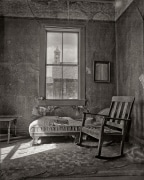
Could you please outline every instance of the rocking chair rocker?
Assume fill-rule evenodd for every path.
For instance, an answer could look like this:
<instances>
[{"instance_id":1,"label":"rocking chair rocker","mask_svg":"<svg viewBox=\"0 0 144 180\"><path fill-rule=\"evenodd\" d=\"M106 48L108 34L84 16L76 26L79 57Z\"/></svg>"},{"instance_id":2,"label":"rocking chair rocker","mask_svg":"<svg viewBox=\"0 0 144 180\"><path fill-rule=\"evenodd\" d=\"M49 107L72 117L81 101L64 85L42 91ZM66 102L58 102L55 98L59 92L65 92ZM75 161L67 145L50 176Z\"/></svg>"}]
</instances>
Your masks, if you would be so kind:
<instances>
[{"instance_id":1,"label":"rocking chair rocker","mask_svg":"<svg viewBox=\"0 0 144 180\"><path fill-rule=\"evenodd\" d=\"M135 98L131 96L113 96L110 108L109 113L108 115L97 114L88 112L84 112L83 117L83 119L80 133L78 145L81 145L82 141L82 138L83 134L89 135L90 136L99 140L98 145L98 153L96 157L97 158L101 159L105 159L118 158L123 156L124 155L123 150L124 152L124 143L127 136L128 138L128 132L130 128L131 120L130 118L133 105ZM102 145L104 141L107 141L112 140L112 142L118 141L119 140L121 141L120 146L120 154L116 156L111 157L101 156ZM85 123L87 115L96 116L100 116L101 121L101 125L100 126L88 125Z\"/></svg>"}]
</instances>

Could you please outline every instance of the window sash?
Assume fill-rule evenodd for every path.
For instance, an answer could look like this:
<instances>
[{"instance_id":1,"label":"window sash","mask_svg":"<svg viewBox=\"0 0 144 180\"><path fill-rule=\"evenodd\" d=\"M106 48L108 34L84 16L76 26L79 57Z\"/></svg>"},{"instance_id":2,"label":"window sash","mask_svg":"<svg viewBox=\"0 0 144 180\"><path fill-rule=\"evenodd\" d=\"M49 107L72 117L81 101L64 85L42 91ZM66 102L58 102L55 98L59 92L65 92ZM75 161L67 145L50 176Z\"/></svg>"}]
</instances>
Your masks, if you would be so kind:
<instances>
[{"instance_id":1,"label":"window sash","mask_svg":"<svg viewBox=\"0 0 144 180\"><path fill-rule=\"evenodd\" d=\"M60 69L57 69L61 71L60 74L61 78L57 78L55 75L55 78L53 76L53 80L55 79L55 84L57 80L57 83L59 79L60 84L59 89L60 87L61 96L62 98L61 99L59 98L55 98L55 96L52 98L45 98L49 100L51 99L52 100L56 99L59 100L59 99L61 100L67 100L65 99L69 100L71 98L68 98L64 97L68 94L66 93L67 91L64 93L64 83L67 81L71 82L70 81L74 83L73 85L74 87L75 83L78 83L79 86L80 82L79 75L79 69L78 71L79 66L77 65L57 65L53 64L55 65L51 65L47 66L46 64L46 75L47 73L47 68L50 67L52 68L57 67L59 68L60 66ZM76 76L76 78L75 79L71 79L67 78L69 79L64 78L65 76L65 68L69 68L68 67L74 67L78 68L76 69L78 72L78 74L74 76ZM75 99L80 99L79 96L80 92L79 92L80 90L78 85L77 89L77 98L72 98ZM46 94L47 92L47 86L46 88ZM54 84L53 85L54 87ZM54 91L53 92L54 94Z\"/></svg>"},{"instance_id":2,"label":"window sash","mask_svg":"<svg viewBox=\"0 0 144 180\"><path fill-rule=\"evenodd\" d=\"M39 100L40 104L47 105L84 105L85 103L85 27L83 26L79 26L74 29L72 28L67 27L61 28L55 26L53 27L42 26L41 31L41 36L40 55L40 68L39 87L39 96L46 100ZM66 32L78 32L79 30L79 49L80 47L79 54L79 61L78 65L79 69L79 94L78 99L46 99L46 66L49 65L54 65L52 64L47 64L46 62L47 36L47 31L51 29L51 31L53 31L57 28L59 29L55 31L63 31L64 33L63 29L66 29ZM67 64L66 64L64 65L69 65ZM74 66L74 64L71 65Z\"/></svg>"}]
</instances>

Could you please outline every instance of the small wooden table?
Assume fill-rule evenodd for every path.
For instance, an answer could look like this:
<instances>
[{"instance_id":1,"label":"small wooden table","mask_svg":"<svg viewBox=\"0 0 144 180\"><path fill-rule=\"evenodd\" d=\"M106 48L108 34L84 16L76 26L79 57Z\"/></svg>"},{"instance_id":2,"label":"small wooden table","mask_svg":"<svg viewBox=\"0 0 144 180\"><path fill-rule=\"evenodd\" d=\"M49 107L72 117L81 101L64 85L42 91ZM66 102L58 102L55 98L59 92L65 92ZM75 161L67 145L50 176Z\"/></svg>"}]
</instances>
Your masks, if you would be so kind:
<instances>
[{"instance_id":1,"label":"small wooden table","mask_svg":"<svg viewBox=\"0 0 144 180\"><path fill-rule=\"evenodd\" d=\"M14 136L16 136L16 129L17 117L16 116L12 116L2 115L4 116L0 115L0 122L7 122L8 124L8 144L10 140L10 134L12 122L14 125Z\"/></svg>"}]
</instances>

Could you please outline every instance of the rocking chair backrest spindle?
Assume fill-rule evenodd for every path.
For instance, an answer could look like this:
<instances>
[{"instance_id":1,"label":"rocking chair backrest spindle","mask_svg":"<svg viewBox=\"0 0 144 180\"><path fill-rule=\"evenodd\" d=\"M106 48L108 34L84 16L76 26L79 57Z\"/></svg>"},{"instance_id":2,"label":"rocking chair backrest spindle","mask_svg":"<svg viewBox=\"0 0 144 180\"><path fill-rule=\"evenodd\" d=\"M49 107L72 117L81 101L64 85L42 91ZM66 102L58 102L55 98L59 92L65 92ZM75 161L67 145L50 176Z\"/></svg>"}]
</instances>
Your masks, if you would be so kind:
<instances>
[{"instance_id":1,"label":"rocking chair backrest spindle","mask_svg":"<svg viewBox=\"0 0 144 180\"><path fill-rule=\"evenodd\" d=\"M109 113L109 117L115 118L130 119L131 112L134 101L134 97L130 96L114 96L113 95L112 100ZM124 123L124 121L122 120L112 119L108 119L107 121L107 125L109 125L109 126L121 129L123 129Z\"/></svg>"}]
</instances>

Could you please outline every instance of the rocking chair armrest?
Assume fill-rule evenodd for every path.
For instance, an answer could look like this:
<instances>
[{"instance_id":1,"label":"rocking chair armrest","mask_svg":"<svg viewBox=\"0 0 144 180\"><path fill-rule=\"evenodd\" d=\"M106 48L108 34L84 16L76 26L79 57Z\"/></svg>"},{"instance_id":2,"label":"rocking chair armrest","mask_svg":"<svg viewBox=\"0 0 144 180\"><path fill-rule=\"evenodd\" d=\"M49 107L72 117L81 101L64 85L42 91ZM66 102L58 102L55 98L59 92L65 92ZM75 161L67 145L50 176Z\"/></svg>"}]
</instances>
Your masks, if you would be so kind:
<instances>
[{"instance_id":1,"label":"rocking chair armrest","mask_svg":"<svg viewBox=\"0 0 144 180\"><path fill-rule=\"evenodd\" d=\"M114 118L107 116L106 119L112 119L117 120L130 121L130 119L118 118Z\"/></svg>"}]
</instances>

